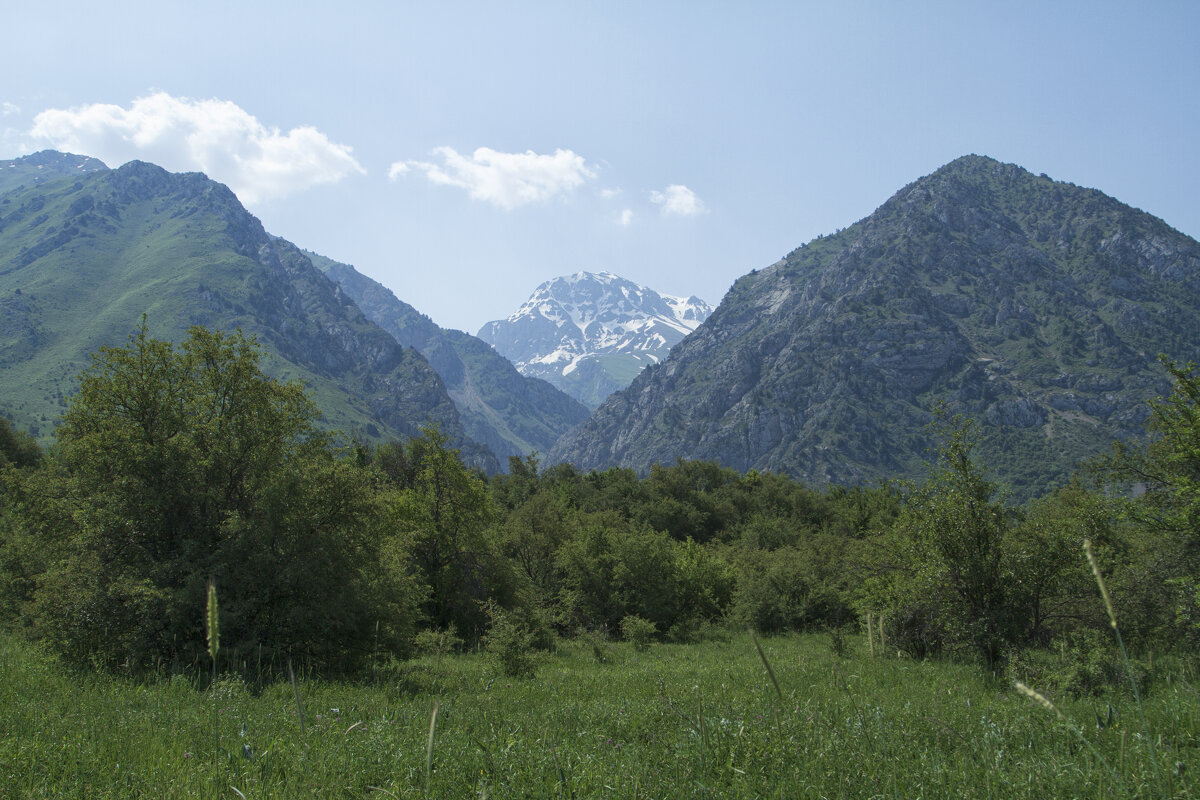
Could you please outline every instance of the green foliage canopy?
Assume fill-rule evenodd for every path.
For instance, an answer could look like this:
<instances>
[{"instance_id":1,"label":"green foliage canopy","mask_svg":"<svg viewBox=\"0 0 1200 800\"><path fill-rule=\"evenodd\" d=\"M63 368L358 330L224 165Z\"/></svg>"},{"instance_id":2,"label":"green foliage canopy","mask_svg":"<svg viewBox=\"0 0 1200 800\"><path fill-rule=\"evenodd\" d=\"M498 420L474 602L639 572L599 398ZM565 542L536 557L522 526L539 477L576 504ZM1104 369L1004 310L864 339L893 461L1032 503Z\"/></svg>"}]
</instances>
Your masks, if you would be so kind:
<instances>
[{"instance_id":1,"label":"green foliage canopy","mask_svg":"<svg viewBox=\"0 0 1200 800\"><path fill-rule=\"evenodd\" d=\"M64 416L51 468L44 471L34 489L44 509L31 534L55 550L29 592L28 613L38 632L72 660L136 666L195 658L204 645L201 621L206 584L211 578L221 587L223 634L233 658L265 648L268 657L293 656L316 663L344 665L362 657L382 608L403 608L403 583L380 577L380 503L360 468L339 456L328 436L315 428L318 411L299 386L272 381L259 370L257 345L243 336L193 328L179 349L149 336L144 322L124 348L103 348L81 377L80 390ZM385 617L385 632L398 633L404 622Z\"/></svg>"}]
</instances>

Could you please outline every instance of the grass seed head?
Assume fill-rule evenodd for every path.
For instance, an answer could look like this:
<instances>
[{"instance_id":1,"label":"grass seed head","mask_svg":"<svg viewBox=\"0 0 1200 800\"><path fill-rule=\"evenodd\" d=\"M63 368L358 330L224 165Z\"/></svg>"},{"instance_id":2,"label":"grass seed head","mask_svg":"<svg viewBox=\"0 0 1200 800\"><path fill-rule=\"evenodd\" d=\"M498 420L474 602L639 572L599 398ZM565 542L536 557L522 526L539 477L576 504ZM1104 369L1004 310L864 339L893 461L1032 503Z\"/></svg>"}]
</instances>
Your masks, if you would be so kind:
<instances>
[{"instance_id":1,"label":"grass seed head","mask_svg":"<svg viewBox=\"0 0 1200 800\"><path fill-rule=\"evenodd\" d=\"M1046 709L1052 712L1061 720L1066 721L1066 719L1062 712L1046 697L1037 691L1020 681L1014 681L1015 688L1020 692L1032 700Z\"/></svg>"},{"instance_id":2,"label":"grass seed head","mask_svg":"<svg viewBox=\"0 0 1200 800\"><path fill-rule=\"evenodd\" d=\"M1084 547L1085 553L1100 590L1112 628L1116 630L1118 626L1113 604L1092 549L1090 539L1084 539Z\"/></svg>"},{"instance_id":3,"label":"grass seed head","mask_svg":"<svg viewBox=\"0 0 1200 800\"><path fill-rule=\"evenodd\" d=\"M210 580L207 590L206 628L208 652L211 659L215 662L219 649L219 608L215 583Z\"/></svg>"}]
</instances>

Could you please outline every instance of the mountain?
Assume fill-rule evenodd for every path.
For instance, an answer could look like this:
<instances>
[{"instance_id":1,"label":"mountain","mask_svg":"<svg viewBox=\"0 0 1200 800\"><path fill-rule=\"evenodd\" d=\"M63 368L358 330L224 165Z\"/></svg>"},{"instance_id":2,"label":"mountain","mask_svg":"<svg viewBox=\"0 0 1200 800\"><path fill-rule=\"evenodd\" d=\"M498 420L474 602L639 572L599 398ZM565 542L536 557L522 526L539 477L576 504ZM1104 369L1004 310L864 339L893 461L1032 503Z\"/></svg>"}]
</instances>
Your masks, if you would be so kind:
<instances>
[{"instance_id":1,"label":"mountain","mask_svg":"<svg viewBox=\"0 0 1200 800\"><path fill-rule=\"evenodd\" d=\"M15 159L0 162L0 194L22 187L39 185L45 182L66 177L80 177L92 172L108 169L106 165L98 159L49 150L45 150Z\"/></svg>"},{"instance_id":2,"label":"mountain","mask_svg":"<svg viewBox=\"0 0 1200 800\"><path fill-rule=\"evenodd\" d=\"M581 272L542 283L522 306L506 319L486 323L477 335L514 363L523 375L543 378L594 409L615 390L627 386L641 370L664 359L671 348L713 313L710 305L695 297L683 298L664 295L607 272L596 274Z\"/></svg>"},{"instance_id":3,"label":"mountain","mask_svg":"<svg viewBox=\"0 0 1200 800\"><path fill-rule=\"evenodd\" d=\"M548 452L560 436L589 416L589 408L542 380L521 375L512 364L479 338L460 331L443 329L374 280L358 272L352 267L312 253L305 254L373 321L402 344L420 352L440 376L458 410L467 436L487 446L501 458Z\"/></svg>"},{"instance_id":4,"label":"mountain","mask_svg":"<svg viewBox=\"0 0 1200 800\"><path fill-rule=\"evenodd\" d=\"M36 157L68 174L0 194L0 409L43 438L48 436L90 354L102 345L122 345L145 313L153 336L178 342L191 324L229 331L238 327L257 338L265 353L264 370L278 378L303 380L323 412L325 424L377 440L412 435L425 423L438 424L471 464L491 471L500 467L494 454L465 435L456 409L440 378L419 353L402 345L371 321L292 243L270 236L227 188L198 173L176 174L137 160L114 170L68 171L81 157L40 154Z\"/></svg>"},{"instance_id":5,"label":"mountain","mask_svg":"<svg viewBox=\"0 0 1200 800\"><path fill-rule=\"evenodd\" d=\"M1180 361L1200 358L1200 244L1147 214L1105 195L978 156L966 156L903 188L870 216L833 236L818 238L770 266L741 277L709 319L673 350L666 361L643 372L627 389L612 396L583 426L562 439L549 458L590 469L618 465L640 469L681 458L713 459L737 469L782 471L814 484L857 484L899 476L920 476L932 442L926 428L939 401L981 422L983 461L1020 496L1035 496L1063 480L1081 458L1107 450L1112 440L1144 435L1146 400L1170 391L1166 374L1155 358L1160 352Z\"/></svg>"}]
</instances>

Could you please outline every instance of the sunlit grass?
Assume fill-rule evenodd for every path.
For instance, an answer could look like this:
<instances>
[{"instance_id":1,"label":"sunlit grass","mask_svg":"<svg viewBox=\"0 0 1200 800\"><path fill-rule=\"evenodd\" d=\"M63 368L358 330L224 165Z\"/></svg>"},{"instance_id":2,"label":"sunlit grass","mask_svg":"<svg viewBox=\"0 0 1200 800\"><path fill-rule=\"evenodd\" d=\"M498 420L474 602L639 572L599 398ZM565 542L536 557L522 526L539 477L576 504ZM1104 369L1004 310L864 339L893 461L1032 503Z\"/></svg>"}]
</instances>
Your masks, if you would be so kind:
<instances>
[{"instance_id":1,"label":"sunlit grass","mask_svg":"<svg viewBox=\"0 0 1200 800\"><path fill-rule=\"evenodd\" d=\"M177 677L144 682L69 673L28 645L0 638L0 797L237 797L311 797L425 797L451 798L502 797L720 798L887 797L1023 798L1149 796L1156 763L1185 764L1168 789L1173 797L1194 797L1188 782L1200 742L1200 700L1187 683L1171 682L1142 700L1152 736L1143 736L1133 700L1114 696L1115 724L1095 726L1096 703L1054 698L1111 770L1043 710L971 666L868 657L865 640L849 639L849 657L837 659L822 636L764 639L761 659L748 635L696 645L655 645L643 654L621 644L608 645L609 663L598 663L588 644L565 644L558 653L542 656L535 679L517 680L500 677L480 655L398 663L367 684L299 677L308 724L302 734L293 691L285 676L258 689L225 675L210 692L206 679ZM219 703L220 748L214 767L212 706ZM431 750L431 709L439 708ZM779 692L763 667L770 662Z\"/></svg>"}]
</instances>

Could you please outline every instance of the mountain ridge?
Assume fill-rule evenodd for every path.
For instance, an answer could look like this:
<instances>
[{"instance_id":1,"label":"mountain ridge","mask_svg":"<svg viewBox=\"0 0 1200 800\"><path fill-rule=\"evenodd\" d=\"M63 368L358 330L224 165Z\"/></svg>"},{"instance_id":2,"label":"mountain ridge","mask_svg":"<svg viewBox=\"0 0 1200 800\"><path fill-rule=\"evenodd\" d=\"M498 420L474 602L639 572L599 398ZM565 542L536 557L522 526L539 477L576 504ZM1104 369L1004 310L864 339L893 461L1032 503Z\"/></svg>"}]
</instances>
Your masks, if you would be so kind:
<instances>
[{"instance_id":1,"label":"mountain ridge","mask_svg":"<svg viewBox=\"0 0 1200 800\"><path fill-rule=\"evenodd\" d=\"M331 426L375 439L416 435L423 424L438 424L473 465L493 472L500 467L493 453L465 436L457 412L438 375L414 349L404 347L368 319L291 242L270 236L227 187L197 173L174 174L147 162L134 161L114 170L101 169L10 190L0 195L0 307L5 313L0 332L0 385L9 387L0 400L20 422L45 436L91 352L103 345L121 345L144 313L152 335L178 342L190 325L242 330L258 339L265 353L264 371L278 378L304 380Z\"/></svg>"},{"instance_id":2,"label":"mountain ridge","mask_svg":"<svg viewBox=\"0 0 1200 800\"><path fill-rule=\"evenodd\" d=\"M641 470L680 458L711 458L733 468L784 471L814 484L862 483L899 475L917 475L932 441L925 429L939 400L982 421L984 456L1019 493L1029 495L1062 480L1078 459L1104 450L1113 439L1142 435L1147 400L1170 388L1155 358L1160 351L1183 361L1200 356L1200 245L1153 217L1096 191L1058 182L982 156L965 156L904 187L866 218L838 233L810 241L776 263L739 278L713 314L662 363L648 369L559 442L549 458L586 469L620 465Z\"/></svg>"},{"instance_id":3,"label":"mountain ridge","mask_svg":"<svg viewBox=\"0 0 1200 800\"><path fill-rule=\"evenodd\" d=\"M50 150L45 150L8 160L0 160L0 194L26 185L35 186L45 182L71 176L80 177L91 172L108 170L107 166L97 158Z\"/></svg>"},{"instance_id":4,"label":"mountain ridge","mask_svg":"<svg viewBox=\"0 0 1200 800\"><path fill-rule=\"evenodd\" d=\"M541 379L524 376L506 359L481 340L462 331L443 329L382 285L348 265L309 252L315 264L353 300L368 317L404 345L418 350L440 375L456 405L468 435L486 445L501 458L548 452L562 434L588 416L588 408Z\"/></svg>"}]
</instances>

